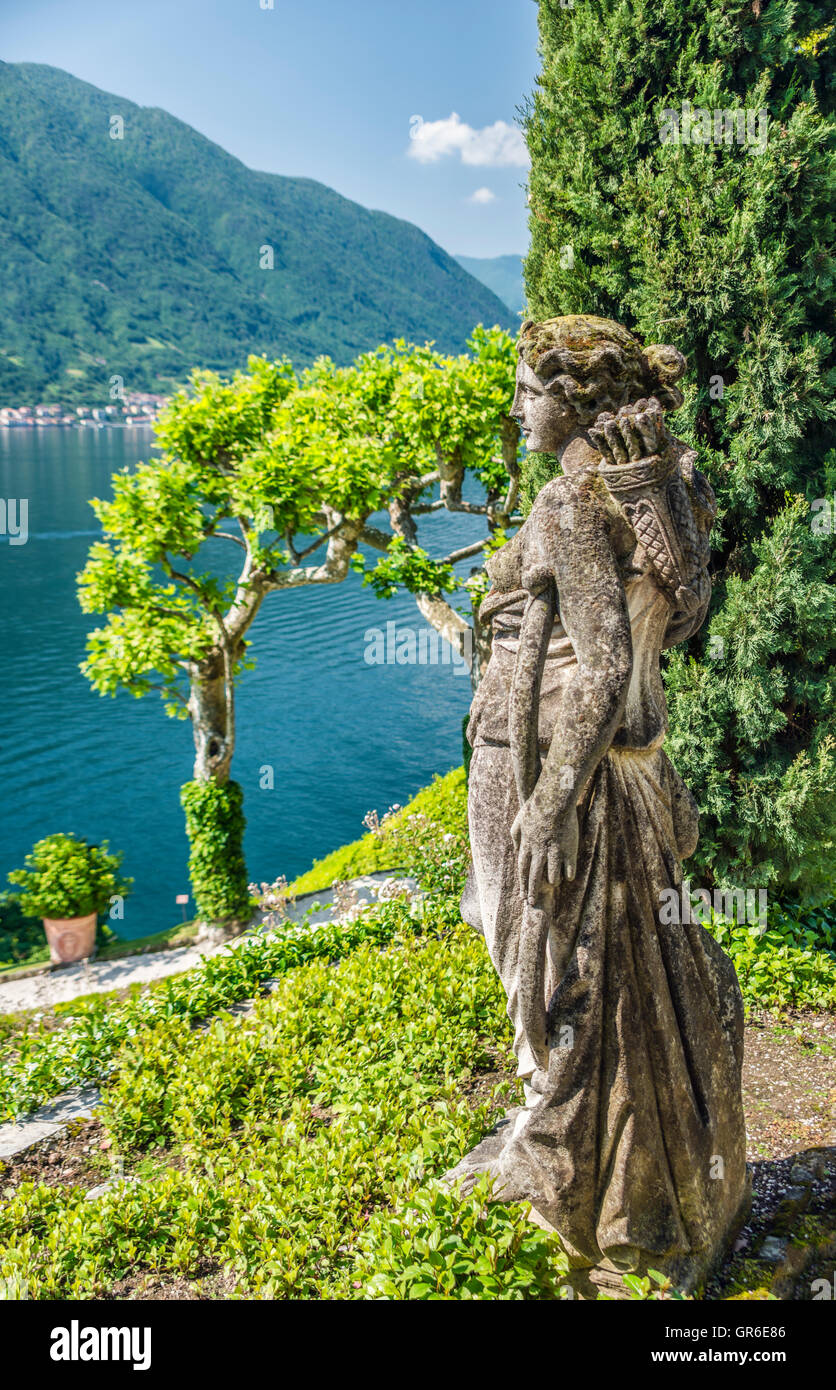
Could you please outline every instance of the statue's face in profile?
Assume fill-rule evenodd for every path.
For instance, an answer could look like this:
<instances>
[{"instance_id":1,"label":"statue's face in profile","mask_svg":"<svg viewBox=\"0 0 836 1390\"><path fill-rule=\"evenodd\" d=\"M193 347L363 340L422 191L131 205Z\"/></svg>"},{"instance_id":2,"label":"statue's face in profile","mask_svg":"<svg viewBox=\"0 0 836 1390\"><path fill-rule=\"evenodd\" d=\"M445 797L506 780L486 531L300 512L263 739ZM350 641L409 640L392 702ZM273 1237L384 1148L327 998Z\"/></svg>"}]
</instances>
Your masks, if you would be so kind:
<instances>
[{"instance_id":1,"label":"statue's face in profile","mask_svg":"<svg viewBox=\"0 0 836 1390\"><path fill-rule=\"evenodd\" d=\"M576 413L567 403L561 390L552 394L543 382L521 358L517 366L515 396L510 412L511 416L519 421L528 449L532 451L559 454L571 436L577 431L579 422Z\"/></svg>"}]
</instances>

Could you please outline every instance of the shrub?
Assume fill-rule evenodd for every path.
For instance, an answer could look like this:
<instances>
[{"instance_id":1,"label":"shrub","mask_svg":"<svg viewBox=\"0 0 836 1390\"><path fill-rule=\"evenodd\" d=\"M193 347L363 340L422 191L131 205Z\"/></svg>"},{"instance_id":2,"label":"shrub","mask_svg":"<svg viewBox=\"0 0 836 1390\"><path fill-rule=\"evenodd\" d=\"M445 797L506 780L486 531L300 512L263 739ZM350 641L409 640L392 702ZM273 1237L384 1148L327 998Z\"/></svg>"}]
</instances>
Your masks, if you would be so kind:
<instances>
[{"instance_id":1,"label":"shrub","mask_svg":"<svg viewBox=\"0 0 836 1390\"><path fill-rule=\"evenodd\" d=\"M9 873L9 881L23 890L17 895L21 910L26 916L68 919L104 913L114 895L126 896L132 885L132 880L121 878L118 873L123 855L110 853L107 841L98 846L68 834L56 834L40 840L26 858L26 868Z\"/></svg>"},{"instance_id":2,"label":"shrub","mask_svg":"<svg viewBox=\"0 0 836 1390\"><path fill-rule=\"evenodd\" d=\"M200 915L209 922L236 919L248 920L251 914L247 872L243 852L244 817L242 788L237 782L191 781L183 786L181 793L190 847L189 868L193 894Z\"/></svg>"},{"instance_id":3,"label":"shrub","mask_svg":"<svg viewBox=\"0 0 836 1390\"><path fill-rule=\"evenodd\" d=\"M141 994L118 1002L100 994L73 1003L65 1026L57 1031L28 1028L15 1032L8 1045L0 1045L0 1118L20 1115L72 1085L102 1080L121 1045L138 1031L166 1020L182 1019L191 1025L259 992L265 982L307 962L321 958L338 960L366 940L383 946L398 932L425 930L425 909L422 903L407 911L402 901L393 900L345 925L331 922L314 925L287 923L276 936L247 937L235 947L204 959L200 966L177 977L168 977ZM445 914L435 909L426 926L431 930L456 920L454 903Z\"/></svg>"},{"instance_id":4,"label":"shrub","mask_svg":"<svg viewBox=\"0 0 836 1390\"><path fill-rule=\"evenodd\" d=\"M828 1010L836 1008L836 905L811 911L797 904L790 906L770 906L767 924L742 924L713 914L709 930L731 958L747 1005L762 1009L811 1009Z\"/></svg>"},{"instance_id":5,"label":"shrub","mask_svg":"<svg viewBox=\"0 0 836 1390\"><path fill-rule=\"evenodd\" d=\"M269 998L260 998L246 1017L221 1016L199 1033L161 990L151 1018L134 1001L118 1048L111 1052L103 1115L112 1142L107 1152L139 1180L89 1203L80 1187L21 1185L0 1204L0 1279L23 1278L32 1298L88 1298L111 1294L116 1280L148 1270L164 1281L217 1270L240 1298L368 1297L368 1282L377 1272L419 1296L402 1239L389 1250L387 1221L359 1248L373 1213L421 1209L430 1267L435 1260L433 1227L455 1206L442 1192L427 1206L419 1191L457 1161L498 1117L513 1093L510 1029L498 980L480 939L461 925L439 937L420 933L404 906L392 903L351 924L356 949L334 964L341 933L310 929L305 939L312 945L324 937L329 949L278 979ZM552 1297L559 1269L546 1238L526 1227L524 1206L482 1213L478 1196L457 1222L461 1251L453 1276L476 1297L474 1280L482 1280L496 1298ZM256 987L253 966L275 976L279 943L261 937L206 964L250 972L240 986L251 994Z\"/></svg>"}]
</instances>

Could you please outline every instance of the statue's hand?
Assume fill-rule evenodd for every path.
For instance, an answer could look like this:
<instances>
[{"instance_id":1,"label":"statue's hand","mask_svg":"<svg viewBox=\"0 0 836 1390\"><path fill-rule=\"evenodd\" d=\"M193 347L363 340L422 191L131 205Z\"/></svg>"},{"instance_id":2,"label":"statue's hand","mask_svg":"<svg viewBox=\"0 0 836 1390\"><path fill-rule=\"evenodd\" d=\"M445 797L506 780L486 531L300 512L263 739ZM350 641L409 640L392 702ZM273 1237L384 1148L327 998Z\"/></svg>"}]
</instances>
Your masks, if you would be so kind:
<instances>
[{"instance_id":1,"label":"statue's hand","mask_svg":"<svg viewBox=\"0 0 836 1390\"><path fill-rule=\"evenodd\" d=\"M520 890L529 904L535 905L547 883L554 888L558 887L563 877L570 881L574 878L578 853L579 833L577 809L573 803L558 815L545 813L529 799L522 807L512 825L511 835L517 853Z\"/></svg>"},{"instance_id":2,"label":"statue's hand","mask_svg":"<svg viewBox=\"0 0 836 1390\"><path fill-rule=\"evenodd\" d=\"M672 441L665 425L662 408L655 396L621 408L615 416L610 412L600 414L588 431L589 437L607 465L620 465L664 452Z\"/></svg>"}]
</instances>

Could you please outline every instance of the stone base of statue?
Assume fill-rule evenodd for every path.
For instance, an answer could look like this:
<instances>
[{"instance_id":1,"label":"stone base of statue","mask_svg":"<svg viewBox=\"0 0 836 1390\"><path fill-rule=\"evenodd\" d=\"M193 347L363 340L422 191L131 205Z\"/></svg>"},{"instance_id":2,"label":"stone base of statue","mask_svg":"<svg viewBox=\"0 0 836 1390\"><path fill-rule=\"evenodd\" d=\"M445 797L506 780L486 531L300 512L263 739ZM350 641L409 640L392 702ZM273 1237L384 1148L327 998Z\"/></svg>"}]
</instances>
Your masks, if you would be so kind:
<instances>
[{"instance_id":1,"label":"stone base of statue","mask_svg":"<svg viewBox=\"0 0 836 1390\"><path fill-rule=\"evenodd\" d=\"M601 1298L618 1300L630 1297L623 1280L624 1273L646 1277L651 1269L663 1274L681 1294L691 1294L700 1289L725 1258L749 1214L751 1203L751 1175L747 1172L736 1211L719 1240L711 1235L703 1248L668 1256L662 1253L642 1256L637 1250L621 1266L606 1258L596 1265L585 1264L569 1254L570 1273L567 1282L571 1287L575 1298L585 1301ZM451 1188L460 1182L465 1193L482 1174L489 1174L494 1180L493 1200L501 1202L528 1202L531 1206L529 1220L541 1229L560 1238L560 1233L536 1206L536 1195L526 1191L526 1175L506 1171L502 1165L502 1157L519 1119L525 1113L522 1107L515 1107L507 1112L482 1141L445 1174L443 1180Z\"/></svg>"}]
</instances>

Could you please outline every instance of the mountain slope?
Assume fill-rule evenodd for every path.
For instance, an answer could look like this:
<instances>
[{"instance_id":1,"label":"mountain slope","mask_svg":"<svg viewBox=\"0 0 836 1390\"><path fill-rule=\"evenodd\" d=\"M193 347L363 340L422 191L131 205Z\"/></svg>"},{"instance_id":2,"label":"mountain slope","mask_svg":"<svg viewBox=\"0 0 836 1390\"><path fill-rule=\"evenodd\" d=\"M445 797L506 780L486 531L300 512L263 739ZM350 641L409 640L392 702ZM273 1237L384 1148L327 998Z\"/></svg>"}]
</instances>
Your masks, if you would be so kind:
<instances>
[{"instance_id":1,"label":"mountain slope","mask_svg":"<svg viewBox=\"0 0 836 1390\"><path fill-rule=\"evenodd\" d=\"M460 256L455 258L466 271L484 284L509 308L516 314L522 311L525 301L525 294L523 278L523 257L514 255L508 255L492 258L479 258Z\"/></svg>"},{"instance_id":2,"label":"mountain slope","mask_svg":"<svg viewBox=\"0 0 836 1390\"><path fill-rule=\"evenodd\" d=\"M42 64L0 64L0 246L5 272L0 285L0 401L101 398L113 373L123 376L126 389L168 389L195 365L225 370L244 364L248 352L286 353L303 363L325 352L341 362L396 335L416 340L434 339L443 350L460 350L476 322L510 324L507 308L414 225L363 208L315 181L255 172L184 123L156 108L143 108ZM124 120L123 139L110 138L113 116ZM265 247L272 247L274 269L261 268Z\"/></svg>"}]
</instances>

